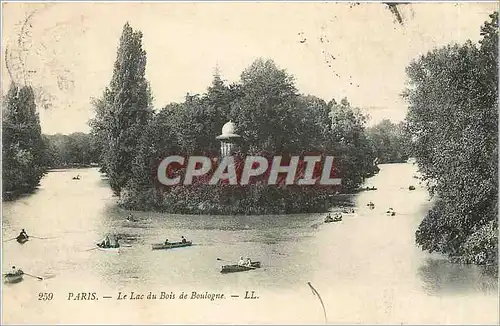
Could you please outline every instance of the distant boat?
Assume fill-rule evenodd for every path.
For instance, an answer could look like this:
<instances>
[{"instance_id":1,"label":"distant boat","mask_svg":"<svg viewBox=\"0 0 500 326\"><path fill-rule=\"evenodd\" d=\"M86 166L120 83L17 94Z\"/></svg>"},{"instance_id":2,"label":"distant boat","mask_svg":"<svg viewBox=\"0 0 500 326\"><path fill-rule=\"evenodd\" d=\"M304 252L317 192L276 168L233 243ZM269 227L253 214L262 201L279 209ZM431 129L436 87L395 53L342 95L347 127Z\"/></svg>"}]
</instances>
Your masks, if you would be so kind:
<instances>
[{"instance_id":1,"label":"distant boat","mask_svg":"<svg viewBox=\"0 0 500 326\"><path fill-rule=\"evenodd\" d=\"M16 283L22 281L24 274L25 273L21 270L19 270L15 273L6 273L4 277L6 283Z\"/></svg>"},{"instance_id":2,"label":"distant boat","mask_svg":"<svg viewBox=\"0 0 500 326\"><path fill-rule=\"evenodd\" d=\"M133 215L129 215L128 217L127 215L127 221L134 222L138 222L138 218L137 220Z\"/></svg>"},{"instance_id":3,"label":"distant boat","mask_svg":"<svg viewBox=\"0 0 500 326\"><path fill-rule=\"evenodd\" d=\"M190 246L192 245L192 241L188 241L184 243L182 242L178 242L165 244L165 243L156 244L152 244L152 250L169 249L184 247Z\"/></svg>"},{"instance_id":4,"label":"distant boat","mask_svg":"<svg viewBox=\"0 0 500 326\"><path fill-rule=\"evenodd\" d=\"M16 239L17 242L21 244L23 244L27 242L28 240L29 242L29 238L28 237L24 237L18 236Z\"/></svg>"},{"instance_id":5,"label":"distant boat","mask_svg":"<svg viewBox=\"0 0 500 326\"><path fill-rule=\"evenodd\" d=\"M74 180L80 180L80 176L78 174L78 176L71 178Z\"/></svg>"},{"instance_id":6,"label":"distant boat","mask_svg":"<svg viewBox=\"0 0 500 326\"><path fill-rule=\"evenodd\" d=\"M327 216L324 221L326 223L337 222L342 221L342 215L336 215L336 216L332 218L331 216Z\"/></svg>"},{"instance_id":7,"label":"distant boat","mask_svg":"<svg viewBox=\"0 0 500 326\"><path fill-rule=\"evenodd\" d=\"M229 273L247 271L256 269L261 267L261 265L260 261L254 261L256 262L251 262L250 268L249 266L237 265L238 264L230 265L223 265L221 268L221 273Z\"/></svg>"},{"instance_id":8,"label":"distant boat","mask_svg":"<svg viewBox=\"0 0 500 326\"><path fill-rule=\"evenodd\" d=\"M113 236L107 236L105 240L103 242L99 243L96 244L98 249L102 251L118 253L120 252L120 246L117 239Z\"/></svg>"}]
</instances>

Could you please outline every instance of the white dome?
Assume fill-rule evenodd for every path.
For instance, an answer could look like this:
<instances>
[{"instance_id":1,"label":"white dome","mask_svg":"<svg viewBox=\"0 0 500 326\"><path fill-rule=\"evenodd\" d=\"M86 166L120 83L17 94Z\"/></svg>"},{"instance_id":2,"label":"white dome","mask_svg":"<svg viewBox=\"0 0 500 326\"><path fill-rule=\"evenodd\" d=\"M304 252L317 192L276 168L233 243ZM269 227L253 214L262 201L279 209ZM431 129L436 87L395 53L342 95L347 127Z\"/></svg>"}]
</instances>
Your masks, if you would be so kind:
<instances>
[{"instance_id":1,"label":"white dome","mask_svg":"<svg viewBox=\"0 0 500 326\"><path fill-rule=\"evenodd\" d=\"M223 125L222 130L222 134L224 135L228 135L235 134L235 130L236 128L235 124L231 121L230 121Z\"/></svg>"},{"instance_id":2,"label":"white dome","mask_svg":"<svg viewBox=\"0 0 500 326\"><path fill-rule=\"evenodd\" d=\"M217 139L221 140L225 140L237 138L241 138L240 137L237 133L236 135L236 126L232 121L228 121L222 128L222 134L216 137Z\"/></svg>"}]
</instances>

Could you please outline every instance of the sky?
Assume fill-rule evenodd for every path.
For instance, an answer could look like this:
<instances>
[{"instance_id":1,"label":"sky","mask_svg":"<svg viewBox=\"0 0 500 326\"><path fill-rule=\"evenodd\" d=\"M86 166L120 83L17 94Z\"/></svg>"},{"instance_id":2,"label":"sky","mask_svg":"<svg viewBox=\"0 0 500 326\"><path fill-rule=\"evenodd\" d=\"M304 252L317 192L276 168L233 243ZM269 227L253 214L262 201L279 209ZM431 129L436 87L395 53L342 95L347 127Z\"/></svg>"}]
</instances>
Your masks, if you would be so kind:
<instances>
[{"instance_id":1,"label":"sky","mask_svg":"<svg viewBox=\"0 0 500 326\"><path fill-rule=\"evenodd\" d=\"M46 134L81 132L89 132L87 121L94 115L91 99L99 97L110 82L120 35L124 24L128 21L132 27L143 32L143 47L147 53L146 77L150 82L154 98L154 105L158 110L169 103L182 101L186 93L202 94L211 83L215 67L218 66L223 79L232 82L237 82L242 71L258 58L269 58L295 77L296 85L300 93L315 95L326 100L348 98L351 104L359 107L370 116L369 125L385 119L400 121L406 116L407 105L400 96L407 82L405 69L411 61L433 49L452 43L463 43L468 39L477 42L481 25L498 6L496 2L456 3L412 3L398 6L403 19L402 26L383 3L299 3L295 2L253 3L219 3L215 2L197 3L3 3L2 22L2 91L5 95L12 78L17 83L29 83L36 91L42 132Z\"/></svg>"}]
</instances>

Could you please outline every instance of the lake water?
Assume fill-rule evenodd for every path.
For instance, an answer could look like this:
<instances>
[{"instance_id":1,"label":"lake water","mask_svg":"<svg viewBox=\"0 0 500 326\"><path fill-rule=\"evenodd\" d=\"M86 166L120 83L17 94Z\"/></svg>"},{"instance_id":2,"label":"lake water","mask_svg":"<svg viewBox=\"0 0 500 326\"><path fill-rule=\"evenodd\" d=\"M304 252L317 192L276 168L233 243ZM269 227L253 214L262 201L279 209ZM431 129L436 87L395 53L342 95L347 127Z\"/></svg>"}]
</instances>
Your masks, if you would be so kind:
<instances>
[{"instance_id":1,"label":"lake water","mask_svg":"<svg viewBox=\"0 0 500 326\"><path fill-rule=\"evenodd\" d=\"M367 181L367 186L375 186L379 190L360 193L352 198L357 213L345 216L342 222L323 224L324 214L265 216L193 216L135 212L138 222L125 221L129 212L117 208L109 187L96 168L50 172L43 179L37 193L3 204L3 241L15 237L23 227L30 235L49 239L32 239L22 246L15 241L3 242L2 260L4 272L14 265L31 274L43 277L43 282L27 276L20 283L2 285L3 323L56 324L83 323L146 324L205 323L232 324L252 323L320 324L326 321L321 304L309 286L308 281L319 292L325 306L328 323L413 324L490 324L499 322L498 280L483 267L450 264L443 257L422 252L415 244L415 230L431 205L427 191L418 185L415 166L411 164L381 165L380 173ZM262 268L252 271L228 274L220 274L221 259L233 261L243 255L262 261ZM119 254L90 249L108 233L118 234L125 246ZM192 247L169 250L151 250L151 244L168 240L177 241L182 235L196 243ZM173 293L176 299L136 300L116 300L120 291L124 294ZM191 299L192 291L225 294L221 300ZM69 294L95 292L98 300L68 300ZM39 293L53 293L53 300L39 300ZM386 216L385 212L390 206L397 212L396 216ZM244 299L246 291L254 291L254 299ZM371 201L376 204L372 211L365 205ZM188 299L178 299L182 292L188 294ZM77 172L81 177L80 181L71 180ZM417 186L415 191L408 191L409 184Z\"/></svg>"}]
</instances>

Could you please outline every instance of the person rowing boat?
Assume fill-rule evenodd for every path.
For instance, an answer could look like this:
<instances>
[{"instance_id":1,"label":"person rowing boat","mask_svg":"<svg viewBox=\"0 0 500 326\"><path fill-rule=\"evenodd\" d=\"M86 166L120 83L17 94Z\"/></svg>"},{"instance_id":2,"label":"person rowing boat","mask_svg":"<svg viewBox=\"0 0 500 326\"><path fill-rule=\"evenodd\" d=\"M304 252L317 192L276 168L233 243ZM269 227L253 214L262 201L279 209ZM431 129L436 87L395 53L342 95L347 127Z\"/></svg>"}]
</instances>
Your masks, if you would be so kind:
<instances>
[{"instance_id":1,"label":"person rowing boat","mask_svg":"<svg viewBox=\"0 0 500 326\"><path fill-rule=\"evenodd\" d=\"M24 273L21 269L16 269L16 267L14 266L12 266L12 270L9 272L5 274L4 273L6 282L11 283L15 283L20 281L23 279Z\"/></svg>"},{"instance_id":2,"label":"person rowing boat","mask_svg":"<svg viewBox=\"0 0 500 326\"><path fill-rule=\"evenodd\" d=\"M22 230L18 236L16 238L17 241L21 243L23 243L27 241L28 241L29 237L25 230L23 228Z\"/></svg>"},{"instance_id":3,"label":"person rowing boat","mask_svg":"<svg viewBox=\"0 0 500 326\"><path fill-rule=\"evenodd\" d=\"M137 222L137 220L131 212L127 217L127 220L131 222Z\"/></svg>"},{"instance_id":4,"label":"person rowing boat","mask_svg":"<svg viewBox=\"0 0 500 326\"><path fill-rule=\"evenodd\" d=\"M328 213L328 214L324 221L326 223L333 222L335 220L331 215L331 213ZM336 213L335 217L335 219L337 215Z\"/></svg>"},{"instance_id":5,"label":"person rowing boat","mask_svg":"<svg viewBox=\"0 0 500 326\"><path fill-rule=\"evenodd\" d=\"M251 268L252 267L252 263L250 258L246 257L248 258L243 258L243 256L241 256L239 261L238 262L238 266L249 267Z\"/></svg>"},{"instance_id":6,"label":"person rowing boat","mask_svg":"<svg viewBox=\"0 0 500 326\"><path fill-rule=\"evenodd\" d=\"M106 237L102 242L97 244L98 247L106 249L109 248L118 248L120 247L119 243L117 239L114 239L114 243L112 244L110 240L109 236L106 236Z\"/></svg>"}]
</instances>

